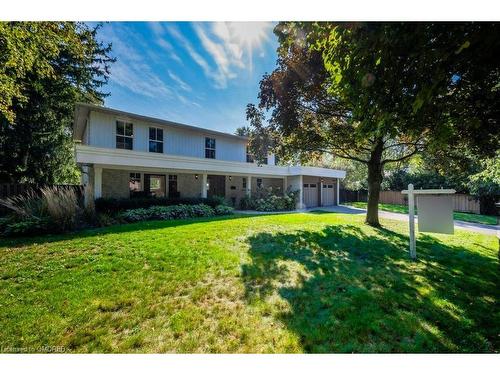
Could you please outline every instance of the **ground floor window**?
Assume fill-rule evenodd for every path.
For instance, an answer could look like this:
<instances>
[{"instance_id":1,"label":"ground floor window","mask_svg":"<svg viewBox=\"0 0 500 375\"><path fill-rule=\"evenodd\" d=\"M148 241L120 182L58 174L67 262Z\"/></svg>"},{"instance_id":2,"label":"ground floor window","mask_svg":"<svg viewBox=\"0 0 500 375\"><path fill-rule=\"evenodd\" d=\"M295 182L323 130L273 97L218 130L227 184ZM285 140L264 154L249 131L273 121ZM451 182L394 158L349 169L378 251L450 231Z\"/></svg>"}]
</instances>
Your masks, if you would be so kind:
<instances>
[{"instance_id":1,"label":"ground floor window","mask_svg":"<svg viewBox=\"0 0 500 375\"><path fill-rule=\"evenodd\" d=\"M257 181L257 188L262 188L263 186L263 182L262 178L257 178L256 183Z\"/></svg>"},{"instance_id":2,"label":"ground floor window","mask_svg":"<svg viewBox=\"0 0 500 375\"><path fill-rule=\"evenodd\" d=\"M161 197L165 197L166 193L165 192L166 190L165 175L161 175L145 174L144 177L144 188L146 196Z\"/></svg>"},{"instance_id":3,"label":"ground floor window","mask_svg":"<svg viewBox=\"0 0 500 375\"><path fill-rule=\"evenodd\" d=\"M131 193L132 194L136 192L142 191L141 176L141 174L140 173L132 172L130 173L129 182L129 189Z\"/></svg>"}]
</instances>

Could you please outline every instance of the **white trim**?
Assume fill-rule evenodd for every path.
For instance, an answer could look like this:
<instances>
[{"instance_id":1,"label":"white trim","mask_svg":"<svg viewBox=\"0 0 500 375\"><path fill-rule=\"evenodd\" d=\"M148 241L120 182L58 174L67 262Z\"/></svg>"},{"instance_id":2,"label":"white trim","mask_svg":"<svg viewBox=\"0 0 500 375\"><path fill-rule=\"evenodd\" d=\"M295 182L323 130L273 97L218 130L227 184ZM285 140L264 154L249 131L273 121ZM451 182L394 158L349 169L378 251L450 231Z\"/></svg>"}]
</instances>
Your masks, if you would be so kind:
<instances>
[{"instance_id":1,"label":"white trim","mask_svg":"<svg viewBox=\"0 0 500 375\"><path fill-rule=\"evenodd\" d=\"M185 170L194 173L210 172L215 174L219 173L236 175L269 176L282 176L305 175L324 177L341 178L345 177L345 171L322 168L310 167L294 167L265 165L259 166L255 164L243 162L236 162L213 159L198 158L166 154L153 153L121 149L102 148L79 144L75 144L76 159L77 163L130 168L148 168L180 170Z\"/></svg>"},{"instance_id":2,"label":"white trim","mask_svg":"<svg viewBox=\"0 0 500 375\"><path fill-rule=\"evenodd\" d=\"M421 195L425 194L429 194L433 195L438 194L455 194L457 190L451 189L419 189L417 190L412 190L412 194L415 195L421 194ZM409 194L409 190L404 190L400 193L405 194Z\"/></svg>"}]
</instances>

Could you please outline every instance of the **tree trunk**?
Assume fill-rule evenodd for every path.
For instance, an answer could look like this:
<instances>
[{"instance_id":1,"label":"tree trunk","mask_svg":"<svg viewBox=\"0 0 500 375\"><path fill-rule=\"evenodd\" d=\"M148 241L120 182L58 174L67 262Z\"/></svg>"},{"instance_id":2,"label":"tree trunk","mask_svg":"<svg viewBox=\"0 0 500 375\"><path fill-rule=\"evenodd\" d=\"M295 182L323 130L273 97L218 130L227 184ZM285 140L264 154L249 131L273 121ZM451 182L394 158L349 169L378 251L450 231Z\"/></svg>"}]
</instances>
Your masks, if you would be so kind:
<instances>
[{"instance_id":1,"label":"tree trunk","mask_svg":"<svg viewBox=\"0 0 500 375\"><path fill-rule=\"evenodd\" d=\"M383 172L382 156L383 148L383 141L379 140L372 151L370 160L368 163L368 197L367 210L365 222L371 226L380 227L378 212L378 208Z\"/></svg>"}]
</instances>

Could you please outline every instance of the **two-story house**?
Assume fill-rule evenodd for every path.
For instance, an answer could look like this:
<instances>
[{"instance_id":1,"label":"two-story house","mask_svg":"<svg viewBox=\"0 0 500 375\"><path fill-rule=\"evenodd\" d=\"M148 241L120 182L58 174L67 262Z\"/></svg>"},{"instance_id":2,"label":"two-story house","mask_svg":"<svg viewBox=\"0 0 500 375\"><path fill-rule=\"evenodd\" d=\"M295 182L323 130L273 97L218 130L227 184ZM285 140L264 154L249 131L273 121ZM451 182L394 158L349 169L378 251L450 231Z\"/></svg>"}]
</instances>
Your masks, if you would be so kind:
<instances>
[{"instance_id":1,"label":"two-story house","mask_svg":"<svg viewBox=\"0 0 500 375\"><path fill-rule=\"evenodd\" d=\"M248 138L235 135L144 116L89 104L76 104L73 133L75 144L76 160L83 170L82 179L84 184L91 184L94 198L105 197L125 198L142 195L162 197L198 197L223 196L236 207L242 197L263 188L272 187L277 191L300 190L298 208L335 205L339 202L339 179L346 177L344 171L322 168L299 166L277 166L273 155L268 155L267 164L257 165L248 151Z\"/></svg>"}]
</instances>

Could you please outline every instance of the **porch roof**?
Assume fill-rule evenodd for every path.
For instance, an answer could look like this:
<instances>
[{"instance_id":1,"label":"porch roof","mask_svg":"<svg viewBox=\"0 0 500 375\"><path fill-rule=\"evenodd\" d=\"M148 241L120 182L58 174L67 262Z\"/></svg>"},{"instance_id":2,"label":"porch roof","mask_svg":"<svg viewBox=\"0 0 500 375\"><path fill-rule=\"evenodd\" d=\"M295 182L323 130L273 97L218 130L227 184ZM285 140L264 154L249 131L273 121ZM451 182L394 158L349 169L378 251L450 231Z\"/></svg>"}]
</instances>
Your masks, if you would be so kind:
<instances>
[{"instance_id":1,"label":"porch roof","mask_svg":"<svg viewBox=\"0 0 500 375\"><path fill-rule=\"evenodd\" d=\"M239 162L197 158L167 154L157 154L128 150L101 148L78 144L75 147L77 164L92 164L102 166L109 166L115 168L124 169L165 170L174 170L185 171L193 173L217 173L237 175L276 176L280 177L300 175L305 175L335 178L345 178L345 171L323 168L300 166L290 166L258 165L253 163Z\"/></svg>"}]
</instances>

